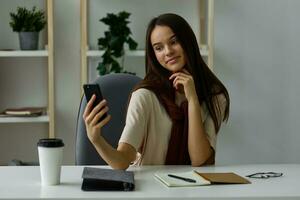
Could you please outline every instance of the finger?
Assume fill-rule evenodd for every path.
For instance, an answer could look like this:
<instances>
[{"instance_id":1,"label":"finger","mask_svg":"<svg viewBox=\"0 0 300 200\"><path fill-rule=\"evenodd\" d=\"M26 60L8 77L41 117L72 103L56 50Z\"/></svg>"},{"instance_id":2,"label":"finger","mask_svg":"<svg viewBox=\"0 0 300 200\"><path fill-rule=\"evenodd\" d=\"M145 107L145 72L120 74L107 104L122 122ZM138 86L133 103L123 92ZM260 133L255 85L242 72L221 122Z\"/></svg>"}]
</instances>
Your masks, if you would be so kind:
<instances>
[{"instance_id":1,"label":"finger","mask_svg":"<svg viewBox=\"0 0 300 200\"><path fill-rule=\"evenodd\" d=\"M91 98L88 102L87 105L88 107L92 107L93 104L96 98L96 96L94 93Z\"/></svg>"},{"instance_id":2,"label":"finger","mask_svg":"<svg viewBox=\"0 0 300 200\"><path fill-rule=\"evenodd\" d=\"M184 67L182 71L186 74L191 75L189 71L185 68Z\"/></svg>"},{"instance_id":3,"label":"finger","mask_svg":"<svg viewBox=\"0 0 300 200\"><path fill-rule=\"evenodd\" d=\"M177 76L173 81L173 85L179 80L186 80L187 78L181 76Z\"/></svg>"},{"instance_id":4,"label":"finger","mask_svg":"<svg viewBox=\"0 0 300 200\"><path fill-rule=\"evenodd\" d=\"M180 72L175 72L177 73L173 73L169 78L170 81L172 79L175 78L180 75Z\"/></svg>"},{"instance_id":5,"label":"finger","mask_svg":"<svg viewBox=\"0 0 300 200\"><path fill-rule=\"evenodd\" d=\"M178 77L176 77L173 81L173 88L174 86L177 90L177 85Z\"/></svg>"},{"instance_id":6,"label":"finger","mask_svg":"<svg viewBox=\"0 0 300 200\"><path fill-rule=\"evenodd\" d=\"M173 74L172 74L169 79L170 80L179 76L188 78L191 77L191 76L182 72L177 72Z\"/></svg>"},{"instance_id":7,"label":"finger","mask_svg":"<svg viewBox=\"0 0 300 200\"><path fill-rule=\"evenodd\" d=\"M177 76L175 79L174 77L173 84L174 87L178 85L177 83L180 78L180 77Z\"/></svg>"},{"instance_id":8,"label":"finger","mask_svg":"<svg viewBox=\"0 0 300 200\"><path fill-rule=\"evenodd\" d=\"M176 89L178 89L181 84L184 88L186 83L186 82L187 81L181 78L177 78L179 79L175 79L177 80L173 82L175 83L173 84Z\"/></svg>"},{"instance_id":9,"label":"finger","mask_svg":"<svg viewBox=\"0 0 300 200\"><path fill-rule=\"evenodd\" d=\"M91 122L91 125L96 125L100 120L103 115L108 112L109 109L107 105L106 107L105 107L101 110L99 110L101 111L97 113Z\"/></svg>"},{"instance_id":10,"label":"finger","mask_svg":"<svg viewBox=\"0 0 300 200\"><path fill-rule=\"evenodd\" d=\"M191 78L192 76L182 71L181 73L180 71L180 76L188 78Z\"/></svg>"},{"instance_id":11,"label":"finger","mask_svg":"<svg viewBox=\"0 0 300 200\"><path fill-rule=\"evenodd\" d=\"M91 99L90 99L85 108L83 116L85 118L88 116L92 108L92 106L95 100L96 96L94 95L92 95Z\"/></svg>"},{"instance_id":12,"label":"finger","mask_svg":"<svg viewBox=\"0 0 300 200\"><path fill-rule=\"evenodd\" d=\"M174 73L169 77L169 80L176 78L179 74L178 72Z\"/></svg>"},{"instance_id":13,"label":"finger","mask_svg":"<svg viewBox=\"0 0 300 200\"><path fill-rule=\"evenodd\" d=\"M95 115L107 105L107 101L104 99L98 104L97 104L91 112L90 114L92 117L93 119Z\"/></svg>"},{"instance_id":14,"label":"finger","mask_svg":"<svg viewBox=\"0 0 300 200\"><path fill-rule=\"evenodd\" d=\"M86 124L90 124L92 120L93 120L95 116L102 108L106 106L106 100L103 100L94 108L93 109L86 117L85 119L86 123Z\"/></svg>"},{"instance_id":15,"label":"finger","mask_svg":"<svg viewBox=\"0 0 300 200\"><path fill-rule=\"evenodd\" d=\"M111 119L111 115L107 115L107 117L101 121L96 125L96 128L100 128L106 125Z\"/></svg>"},{"instance_id":16,"label":"finger","mask_svg":"<svg viewBox=\"0 0 300 200\"><path fill-rule=\"evenodd\" d=\"M185 88L183 84L178 82L176 86L175 87L176 91L179 91L184 93L185 92Z\"/></svg>"},{"instance_id":17,"label":"finger","mask_svg":"<svg viewBox=\"0 0 300 200\"><path fill-rule=\"evenodd\" d=\"M92 120L93 119L90 114L87 116L86 115L84 122L85 120L85 125L88 126L90 125L90 123Z\"/></svg>"},{"instance_id":18,"label":"finger","mask_svg":"<svg viewBox=\"0 0 300 200\"><path fill-rule=\"evenodd\" d=\"M180 79L186 82L183 84L186 84L188 82L193 82L193 77L189 75L182 73L181 73L177 76L176 77L174 80L176 79Z\"/></svg>"}]
</instances>

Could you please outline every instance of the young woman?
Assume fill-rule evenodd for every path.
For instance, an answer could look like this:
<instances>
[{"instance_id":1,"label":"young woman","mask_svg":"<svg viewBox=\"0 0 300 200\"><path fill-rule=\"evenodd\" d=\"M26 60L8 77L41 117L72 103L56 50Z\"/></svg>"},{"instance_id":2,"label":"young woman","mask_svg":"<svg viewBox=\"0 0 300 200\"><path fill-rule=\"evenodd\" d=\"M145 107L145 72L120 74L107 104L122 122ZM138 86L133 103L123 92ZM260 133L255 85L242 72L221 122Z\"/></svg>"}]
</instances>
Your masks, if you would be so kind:
<instances>
[{"instance_id":1,"label":"young woman","mask_svg":"<svg viewBox=\"0 0 300 200\"><path fill-rule=\"evenodd\" d=\"M217 132L219 131L222 122L228 119L229 111L229 96L225 87L210 70L202 59L194 33L188 23L181 17L175 14L163 14L151 20L147 29L146 42L146 75L144 79L135 89L131 96L127 112L126 123L116 150L101 137L101 128L111 120L109 114L103 121L97 122L108 110L107 102L104 100L91 110L95 95L88 103L83 116L86 125L88 138L101 156L112 168L125 169L132 163L147 165L186 165L199 166L209 164L214 164Z\"/></svg>"}]
</instances>

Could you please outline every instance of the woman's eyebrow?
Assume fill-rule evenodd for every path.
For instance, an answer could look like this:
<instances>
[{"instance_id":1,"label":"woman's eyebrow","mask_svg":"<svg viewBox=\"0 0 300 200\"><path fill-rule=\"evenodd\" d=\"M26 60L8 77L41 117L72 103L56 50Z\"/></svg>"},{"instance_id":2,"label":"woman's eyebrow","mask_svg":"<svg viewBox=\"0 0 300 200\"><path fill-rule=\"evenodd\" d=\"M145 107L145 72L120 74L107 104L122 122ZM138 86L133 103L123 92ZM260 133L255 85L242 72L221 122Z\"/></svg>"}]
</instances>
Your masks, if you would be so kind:
<instances>
[{"instance_id":1,"label":"woman's eyebrow","mask_svg":"<svg viewBox=\"0 0 300 200\"><path fill-rule=\"evenodd\" d=\"M161 42L158 42L153 44L151 45L154 46L161 44Z\"/></svg>"},{"instance_id":2,"label":"woman's eyebrow","mask_svg":"<svg viewBox=\"0 0 300 200\"><path fill-rule=\"evenodd\" d=\"M168 39L170 40L177 37L176 36L175 34L173 35Z\"/></svg>"},{"instance_id":3,"label":"woman's eyebrow","mask_svg":"<svg viewBox=\"0 0 300 200\"><path fill-rule=\"evenodd\" d=\"M176 38L176 36L174 33L172 36L170 36L168 40L173 40L171 39ZM153 43L152 46L158 45L162 43L160 42L156 42L158 43Z\"/></svg>"}]
</instances>

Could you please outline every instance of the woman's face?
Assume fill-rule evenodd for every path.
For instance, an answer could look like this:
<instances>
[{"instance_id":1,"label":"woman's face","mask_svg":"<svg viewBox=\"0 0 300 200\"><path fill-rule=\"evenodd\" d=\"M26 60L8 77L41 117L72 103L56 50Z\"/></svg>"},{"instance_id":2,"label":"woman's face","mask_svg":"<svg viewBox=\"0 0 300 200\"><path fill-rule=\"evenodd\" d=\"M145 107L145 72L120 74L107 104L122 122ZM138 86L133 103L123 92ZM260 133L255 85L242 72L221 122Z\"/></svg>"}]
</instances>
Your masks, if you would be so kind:
<instances>
[{"instance_id":1,"label":"woman's face","mask_svg":"<svg viewBox=\"0 0 300 200\"><path fill-rule=\"evenodd\" d=\"M156 25L151 34L151 38L150 38L153 49L156 57L159 63L165 68L173 73L181 70L186 64L186 60L183 48L182 47L178 41L175 34L173 32L168 26L162 26Z\"/></svg>"}]
</instances>

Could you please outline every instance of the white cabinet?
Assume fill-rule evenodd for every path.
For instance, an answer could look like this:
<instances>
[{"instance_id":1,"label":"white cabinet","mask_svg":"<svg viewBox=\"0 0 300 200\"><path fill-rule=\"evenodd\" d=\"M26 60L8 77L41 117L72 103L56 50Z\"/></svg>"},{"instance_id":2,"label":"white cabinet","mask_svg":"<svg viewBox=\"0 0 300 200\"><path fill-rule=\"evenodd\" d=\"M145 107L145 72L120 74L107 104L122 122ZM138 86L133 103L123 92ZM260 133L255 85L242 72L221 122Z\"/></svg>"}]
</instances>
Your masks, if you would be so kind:
<instances>
[{"instance_id":1,"label":"white cabinet","mask_svg":"<svg viewBox=\"0 0 300 200\"><path fill-rule=\"evenodd\" d=\"M37 65L42 68L47 67L46 73L41 79L45 78L47 80L42 80L47 88L46 95L40 98L45 101L44 104L47 108L47 113L45 116L33 117L0 117L0 133L1 131L1 124L12 123L16 123L20 124L25 123L49 123L48 137L55 137L54 130L54 82L53 39L53 0L47 0L44 2L47 18L47 26L43 36L41 37L45 37L45 42L44 47L40 50L29 51L15 50L3 50L9 48L15 49L16 45L12 45L13 47L2 46L7 38L1 38L2 41L0 47L2 50L0 50L0 72L4 76L6 71L9 71L11 66L17 63L18 67L15 67L10 75L11 77L2 77L1 86L0 88L6 91L1 91L0 108L4 109L8 103L10 107L17 106L13 104L22 105L22 102L26 101L28 103L32 102L31 107L36 102L31 95L36 91L31 91L31 94L26 95L26 91L22 91L23 87L22 82L18 83L18 77L13 75L19 73L15 72L21 68L28 74L28 80L26 80L26 88L36 88L40 86L35 82L37 75L30 71L31 69L30 63L38 62ZM5 4L13 4L10 0L0 1L1 6L1 17L5 15L5 19L1 20L0 26L4 27L3 30L8 32L8 17L10 11L15 11L18 6L22 6L30 1L15 1L13 10L2 10L5 9ZM14 89L9 87L11 85L15 85L24 93L23 98L18 98ZM8 99L4 97L10 92L10 96L17 96L16 99ZM11 31L10 35L16 34ZM3 33L2 37L5 37L5 33ZM29 71L26 71L27 67ZM14 91L8 91L8 89ZM2 103L6 105L1 105Z\"/></svg>"},{"instance_id":2,"label":"white cabinet","mask_svg":"<svg viewBox=\"0 0 300 200\"><path fill-rule=\"evenodd\" d=\"M145 52L143 50L146 27L152 17L156 16L163 13L170 12L176 13L186 18L191 25L197 35L198 42L200 45L200 50L202 55L210 67L213 66L213 32L214 0L188 0L184 1L180 0L154 0L150 1L144 0L80 0L81 14L81 86L85 83L89 82L90 67L90 63L99 60L104 51L97 50L97 40L106 29L107 31L107 27L98 21L108 13L116 13L124 10L131 13L129 26L133 33L133 38L136 39L139 45L137 51L126 51L125 57L130 58L135 57L144 59ZM94 62L93 65L97 65L97 62ZM95 70L93 73L97 73ZM127 70L126 65L125 68Z\"/></svg>"}]
</instances>

